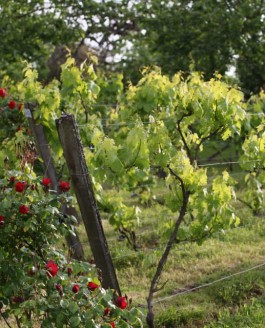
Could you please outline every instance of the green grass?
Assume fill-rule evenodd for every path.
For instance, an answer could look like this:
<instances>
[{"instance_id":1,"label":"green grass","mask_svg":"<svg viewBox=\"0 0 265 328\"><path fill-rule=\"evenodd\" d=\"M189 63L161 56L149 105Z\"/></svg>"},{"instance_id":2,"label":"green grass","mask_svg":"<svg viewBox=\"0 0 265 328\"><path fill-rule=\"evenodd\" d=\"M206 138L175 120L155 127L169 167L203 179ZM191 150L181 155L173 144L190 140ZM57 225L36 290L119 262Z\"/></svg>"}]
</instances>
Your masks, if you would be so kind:
<instances>
[{"instance_id":1,"label":"green grass","mask_svg":"<svg viewBox=\"0 0 265 328\"><path fill-rule=\"evenodd\" d=\"M238 327L242 328L257 327L264 328L265 322L265 314L264 310L265 302L265 297L262 297L258 299L253 299L248 303L242 305L232 309L227 308L222 310L218 313L218 317L217 322L209 324L204 328L238 328Z\"/></svg>"},{"instance_id":2,"label":"green grass","mask_svg":"<svg viewBox=\"0 0 265 328\"><path fill-rule=\"evenodd\" d=\"M264 303L265 287L265 266L261 268L235 276L207 287L183 294L177 296L178 292L210 283L230 275L247 269L265 261L265 226L264 213L254 217L248 208L238 202L234 204L237 209L241 222L240 226L225 232L225 234L216 234L200 246L194 243L183 243L175 246L169 257L160 282L166 284L155 296L154 302L160 299L165 299L154 304L156 319L156 327L160 328L181 327L189 328L198 327L204 328L235 327L239 328L250 327L265 327L265 319L261 309ZM142 207L142 221L135 231L138 237L139 249L136 253L128 246L125 240L119 242L119 234L109 224L107 220L103 219L103 224L116 271L122 292L132 298L133 305L140 305L145 313L146 309L146 300L151 279L165 246L165 239L162 232L165 221L169 222L175 217L158 204L154 204L150 207ZM87 257L92 257L83 228L79 226L79 233L84 244ZM128 199L128 202L135 203L137 199ZM163 190L159 189L159 193L163 193ZM264 325L260 325L263 319Z\"/></svg>"}]
</instances>

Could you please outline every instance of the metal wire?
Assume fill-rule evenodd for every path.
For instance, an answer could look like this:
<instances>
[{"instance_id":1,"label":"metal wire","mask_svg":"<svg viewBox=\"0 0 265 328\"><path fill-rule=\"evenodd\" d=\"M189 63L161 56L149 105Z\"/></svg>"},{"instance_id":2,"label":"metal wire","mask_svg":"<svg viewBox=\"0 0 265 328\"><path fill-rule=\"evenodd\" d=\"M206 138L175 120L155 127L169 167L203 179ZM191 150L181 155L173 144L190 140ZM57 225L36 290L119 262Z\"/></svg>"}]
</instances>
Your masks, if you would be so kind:
<instances>
[{"instance_id":1,"label":"metal wire","mask_svg":"<svg viewBox=\"0 0 265 328\"><path fill-rule=\"evenodd\" d=\"M182 295L199 290L200 289L208 287L222 281L227 280L233 277L252 271L262 267L265 266L265 262L260 264L259 264L249 268L245 270L240 271L233 274L228 275L221 278L208 283L203 284L199 286L182 291L179 292L173 295L170 295L163 298L161 298L153 302L153 304L155 304L163 302L173 298L177 296Z\"/></svg>"}]
</instances>

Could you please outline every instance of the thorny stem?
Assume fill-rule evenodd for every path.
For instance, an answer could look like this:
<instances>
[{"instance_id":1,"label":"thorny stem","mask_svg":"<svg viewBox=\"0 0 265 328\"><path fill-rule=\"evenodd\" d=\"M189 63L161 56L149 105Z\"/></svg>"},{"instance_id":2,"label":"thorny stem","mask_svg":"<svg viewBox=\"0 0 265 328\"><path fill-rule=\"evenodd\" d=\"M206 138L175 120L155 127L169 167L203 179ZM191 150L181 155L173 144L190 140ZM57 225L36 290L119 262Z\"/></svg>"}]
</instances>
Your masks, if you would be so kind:
<instances>
[{"instance_id":1,"label":"thorny stem","mask_svg":"<svg viewBox=\"0 0 265 328\"><path fill-rule=\"evenodd\" d=\"M9 328L12 328L2 313L1 312L1 317L2 317L6 324Z\"/></svg>"},{"instance_id":2,"label":"thorny stem","mask_svg":"<svg viewBox=\"0 0 265 328\"><path fill-rule=\"evenodd\" d=\"M18 316L15 316L16 322L18 327L21 328L20 320L19 320Z\"/></svg>"}]
</instances>

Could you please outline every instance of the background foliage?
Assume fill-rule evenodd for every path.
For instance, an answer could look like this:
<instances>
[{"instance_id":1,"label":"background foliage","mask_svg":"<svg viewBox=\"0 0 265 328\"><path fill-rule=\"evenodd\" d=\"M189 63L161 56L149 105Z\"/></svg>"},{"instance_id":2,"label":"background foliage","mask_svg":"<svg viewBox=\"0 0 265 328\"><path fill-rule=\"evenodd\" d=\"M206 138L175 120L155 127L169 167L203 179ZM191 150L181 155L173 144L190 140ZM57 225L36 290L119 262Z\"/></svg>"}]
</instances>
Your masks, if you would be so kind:
<instances>
[{"instance_id":1,"label":"background foliage","mask_svg":"<svg viewBox=\"0 0 265 328\"><path fill-rule=\"evenodd\" d=\"M235 70L235 77L247 96L252 92L257 93L264 85L264 6L262 0L250 1L219 0L211 1L161 1L153 0L139 1L135 0L103 1L88 0L78 1L33 1L22 0L18 1L0 1L1 29L5 36L2 41L0 63L2 75L7 73L15 77L21 77L21 60L27 60L38 68L41 80L49 80L54 76L59 77L56 72L65 59L66 50L61 46L67 46L79 63L93 55L97 55L99 67L113 71L123 72L126 79L136 82L139 78L139 68L152 64L159 65L165 73L173 75L177 71L181 70L185 72L196 71L203 72L207 80L217 71L224 75L233 66Z\"/></svg>"}]
</instances>

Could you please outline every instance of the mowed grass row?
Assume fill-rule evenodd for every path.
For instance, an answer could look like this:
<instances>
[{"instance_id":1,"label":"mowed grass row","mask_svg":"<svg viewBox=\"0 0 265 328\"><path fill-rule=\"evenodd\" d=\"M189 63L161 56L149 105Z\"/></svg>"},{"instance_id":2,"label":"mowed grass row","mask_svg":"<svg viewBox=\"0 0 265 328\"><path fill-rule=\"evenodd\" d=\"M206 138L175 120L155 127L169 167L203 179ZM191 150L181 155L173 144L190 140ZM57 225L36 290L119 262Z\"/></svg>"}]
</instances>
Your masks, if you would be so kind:
<instances>
[{"instance_id":1,"label":"mowed grass row","mask_svg":"<svg viewBox=\"0 0 265 328\"><path fill-rule=\"evenodd\" d=\"M265 314L263 315L261 310L265 301L265 266L230 278L189 293L190 289L206 284L265 262L265 222L263 213L255 217L248 208L239 203L235 203L241 222L239 227L227 231L223 234L216 234L207 240L200 246L195 243L183 243L175 245L170 255L160 283L167 283L156 295L155 301L156 327L203 327L207 328L234 327L265 327ZM133 305L140 305L145 312L146 300L151 280L166 243L166 238L163 234L165 223L171 222L175 216L168 212L160 205L154 202L150 207L141 206L141 212L142 219L136 230L138 238L139 249L136 253L129 246L109 224L107 220L103 219L104 228L122 292L132 298ZM78 230L88 259L92 258L83 227L79 226ZM128 193L128 201L137 205L137 198L131 199ZM160 188L158 193L164 192ZM237 324L242 320L242 325ZM258 325L263 321L263 326ZM182 291L186 293L178 295Z\"/></svg>"}]
</instances>

